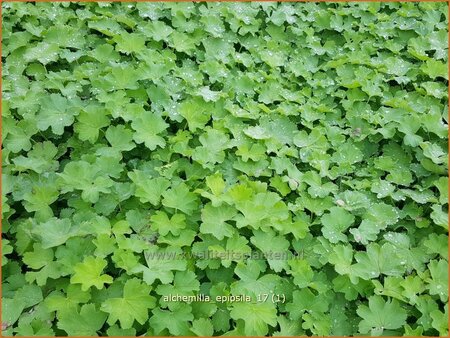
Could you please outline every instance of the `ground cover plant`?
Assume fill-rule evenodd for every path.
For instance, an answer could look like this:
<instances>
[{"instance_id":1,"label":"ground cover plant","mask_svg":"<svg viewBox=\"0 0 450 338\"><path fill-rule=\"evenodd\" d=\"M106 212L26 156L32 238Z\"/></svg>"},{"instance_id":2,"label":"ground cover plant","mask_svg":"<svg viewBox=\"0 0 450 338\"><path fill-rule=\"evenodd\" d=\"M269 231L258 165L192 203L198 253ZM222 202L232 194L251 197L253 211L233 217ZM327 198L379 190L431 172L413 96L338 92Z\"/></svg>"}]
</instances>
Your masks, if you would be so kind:
<instances>
[{"instance_id":1,"label":"ground cover plant","mask_svg":"<svg viewBox=\"0 0 450 338\"><path fill-rule=\"evenodd\" d=\"M197 335L315 335L448 335L448 304L447 21L447 4L438 2L406 3L26 3L2 2L3 20L2 53L2 329L4 335L164 336Z\"/></svg>"}]
</instances>

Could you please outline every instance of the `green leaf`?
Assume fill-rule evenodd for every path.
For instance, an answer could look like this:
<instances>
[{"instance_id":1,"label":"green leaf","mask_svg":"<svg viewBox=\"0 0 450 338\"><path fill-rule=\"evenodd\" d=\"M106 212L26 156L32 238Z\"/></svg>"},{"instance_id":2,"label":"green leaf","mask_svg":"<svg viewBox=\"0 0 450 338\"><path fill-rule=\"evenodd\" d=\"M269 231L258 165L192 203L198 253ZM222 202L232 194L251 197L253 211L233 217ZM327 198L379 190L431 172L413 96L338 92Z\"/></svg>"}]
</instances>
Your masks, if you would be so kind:
<instances>
[{"instance_id":1,"label":"green leaf","mask_svg":"<svg viewBox=\"0 0 450 338\"><path fill-rule=\"evenodd\" d=\"M371 296L368 301L368 305L362 305L358 306L357 313L362 319L359 324L359 332L364 334L369 333L372 335L382 335L384 330L389 330L401 328L406 323L407 313L399 304L396 300L386 301L380 296Z\"/></svg>"},{"instance_id":2,"label":"green leaf","mask_svg":"<svg viewBox=\"0 0 450 338\"><path fill-rule=\"evenodd\" d=\"M100 193L109 193L113 182L109 177L102 174L99 168L84 161L76 161L70 162L64 167L64 173L58 174L62 179L64 183L62 190L63 193L75 190L82 190L81 198L85 201L93 203L97 202L100 197Z\"/></svg>"},{"instance_id":3,"label":"green leaf","mask_svg":"<svg viewBox=\"0 0 450 338\"><path fill-rule=\"evenodd\" d=\"M108 284L113 282L113 278L106 274L101 274L106 266L107 264L106 260L98 257L89 256L84 259L82 263L79 263L73 267L75 272L71 279L70 278L71 283L77 283L81 284L83 291L87 291L91 286L95 286L98 290L104 288L104 284Z\"/></svg>"},{"instance_id":4,"label":"green leaf","mask_svg":"<svg viewBox=\"0 0 450 338\"><path fill-rule=\"evenodd\" d=\"M78 111L76 107L72 106L66 98L58 94L51 94L48 96L44 96L41 101L41 109L39 115L38 114L37 127L42 131L46 131L50 126L52 130L56 135L62 135L64 131L64 127L70 126L74 121L75 117L73 116L78 115Z\"/></svg>"},{"instance_id":5,"label":"green leaf","mask_svg":"<svg viewBox=\"0 0 450 338\"><path fill-rule=\"evenodd\" d=\"M117 324L114 325L109 327L107 331L108 336L135 336L136 334L136 329L132 328L128 329L124 329L120 328Z\"/></svg>"},{"instance_id":6,"label":"green leaf","mask_svg":"<svg viewBox=\"0 0 450 338\"><path fill-rule=\"evenodd\" d=\"M173 311L164 310L157 308L152 311L152 315L149 321L150 325L156 334L163 332L167 329L170 334L175 335L188 335L190 331L189 332L189 327L188 322L193 320L194 318L191 307L187 304L179 303L174 307Z\"/></svg>"},{"instance_id":7,"label":"green leaf","mask_svg":"<svg viewBox=\"0 0 450 338\"><path fill-rule=\"evenodd\" d=\"M118 297L110 298L103 302L100 310L109 314L107 322L111 325L118 321L119 321L122 329L130 329L132 326L135 320L142 325L148 320L148 309L154 308L156 304L154 297L149 295L151 287L141 283L138 279L134 278L126 281L126 282L123 288L122 297Z\"/></svg>"},{"instance_id":8,"label":"green leaf","mask_svg":"<svg viewBox=\"0 0 450 338\"><path fill-rule=\"evenodd\" d=\"M40 62L45 65L51 62L57 61L58 57L59 48L57 44L50 43L44 42L39 42L34 47L30 48L26 51L24 55L24 61L29 62L36 60Z\"/></svg>"},{"instance_id":9,"label":"green leaf","mask_svg":"<svg viewBox=\"0 0 450 338\"><path fill-rule=\"evenodd\" d=\"M225 237L231 237L234 232L234 228L227 222L233 219L233 217L237 214L237 210L230 206L224 205L219 207L215 207L208 203L204 207L202 210L202 222L200 228L202 232L207 234L211 234L218 239L221 240Z\"/></svg>"},{"instance_id":10,"label":"green leaf","mask_svg":"<svg viewBox=\"0 0 450 338\"><path fill-rule=\"evenodd\" d=\"M438 331L441 336L447 336L448 334L448 305L445 305L445 311L444 313L438 310L435 310L430 313L432 320L432 326Z\"/></svg>"},{"instance_id":11,"label":"green leaf","mask_svg":"<svg viewBox=\"0 0 450 338\"><path fill-rule=\"evenodd\" d=\"M233 304L230 313L232 319L239 320L243 320L245 323L244 329L247 336L263 336L267 334L269 330L269 325L274 327L277 323L276 309L274 305L268 302L260 303L250 303L242 302Z\"/></svg>"},{"instance_id":12,"label":"green leaf","mask_svg":"<svg viewBox=\"0 0 450 338\"><path fill-rule=\"evenodd\" d=\"M440 77L441 77L448 80L448 70L446 64L440 61L429 59L420 67L423 72L431 78L434 79Z\"/></svg>"},{"instance_id":13,"label":"green leaf","mask_svg":"<svg viewBox=\"0 0 450 338\"><path fill-rule=\"evenodd\" d=\"M293 275L293 280L294 284L301 288L307 287L314 277L314 273L310 265L306 260L302 259L293 259L288 262L290 267L289 274Z\"/></svg>"},{"instance_id":14,"label":"green leaf","mask_svg":"<svg viewBox=\"0 0 450 338\"><path fill-rule=\"evenodd\" d=\"M212 325L211 320L204 318L193 320L191 330L196 336L212 336L214 332L213 323Z\"/></svg>"},{"instance_id":15,"label":"green leaf","mask_svg":"<svg viewBox=\"0 0 450 338\"><path fill-rule=\"evenodd\" d=\"M2 248L2 266L6 265L8 262L8 258L4 256L13 252L13 248L10 244L9 246L9 241L5 239L2 239L2 244L1 242Z\"/></svg>"},{"instance_id":16,"label":"green leaf","mask_svg":"<svg viewBox=\"0 0 450 338\"><path fill-rule=\"evenodd\" d=\"M35 143L32 149L27 154L27 158L21 155L13 159L13 161L17 168L21 171L28 170L32 170L40 174L46 171L52 171L57 168L58 162L53 160L57 154L58 150L54 144L48 141L45 141L41 143Z\"/></svg>"},{"instance_id":17,"label":"green leaf","mask_svg":"<svg viewBox=\"0 0 450 338\"><path fill-rule=\"evenodd\" d=\"M129 178L136 184L136 189L135 196L139 198L141 202L145 203L149 202L155 206L159 204L161 199L162 195L170 185L170 181L163 177L151 178L151 176L144 172L135 170L128 173Z\"/></svg>"},{"instance_id":18,"label":"green leaf","mask_svg":"<svg viewBox=\"0 0 450 338\"><path fill-rule=\"evenodd\" d=\"M272 233L260 231L254 231L254 236L250 239L253 244L262 252L266 254L266 258L269 265L275 272L281 272L281 270L287 268L286 259L288 257L284 257L288 251L289 246L290 244L288 240L281 236L276 236Z\"/></svg>"},{"instance_id":19,"label":"green leaf","mask_svg":"<svg viewBox=\"0 0 450 338\"><path fill-rule=\"evenodd\" d=\"M198 199L196 195L190 191L188 186L184 183L181 183L176 186L162 193L163 199L162 204L167 207L182 211L188 215L192 215L193 212L198 209Z\"/></svg>"},{"instance_id":20,"label":"green leaf","mask_svg":"<svg viewBox=\"0 0 450 338\"><path fill-rule=\"evenodd\" d=\"M79 312L68 311L60 313L58 316L58 328L62 329L69 335L92 336L97 335L97 331L101 329L103 325L106 320L107 315L103 312L96 310L95 304L86 304L81 307Z\"/></svg>"},{"instance_id":21,"label":"green leaf","mask_svg":"<svg viewBox=\"0 0 450 338\"><path fill-rule=\"evenodd\" d=\"M53 249L49 248L44 249L40 244L36 243L33 246L33 251L30 251L23 254L23 261L29 266L34 269L40 269L53 260L54 254Z\"/></svg>"},{"instance_id":22,"label":"green leaf","mask_svg":"<svg viewBox=\"0 0 450 338\"><path fill-rule=\"evenodd\" d=\"M169 232L174 235L180 235L181 231L187 226L185 222L186 218L183 214L177 214L173 215L170 219L166 213L162 211L158 211L150 218L151 222L151 227L155 229L161 236L166 236Z\"/></svg>"},{"instance_id":23,"label":"green leaf","mask_svg":"<svg viewBox=\"0 0 450 338\"><path fill-rule=\"evenodd\" d=\"M332 243L337 243L340 241L347 242L347 236L343 233L353 224L355 219L354 216L345 210L339 207L331 207L330 212L322 216L321 220L323 225L322 232L323 236L328 239Z\"/></svg>"},{"instance_id":24,"label":"green leaf","mask_svg":"<svg viewBox=\"0 0 450 338\"><path fill-rule=\"evenodd\" d=\"M190 131L196 131L196 129L203 128L209 120L211 116L211 105L207 104L201 99L197 97L195 97L181 103L179 107L179 111L181 115L185 118L188 124Z\"/></svg>"},{"instance_id":25,"label":"green leaf","mask_svg":"<svg viewBox=\"0 0 450 338\"><path fill-rule=\"evenodd\" d=\"M428 142L424 142L420 144L420 145L423 150L423 155L431 159L434 163L439 164L443 163L445 162L447 157L445 152L443 150L439 145Z\"/></svg>"},{"instance_id":26,"label":"green leaf","mask_svg":"<svg viewBox=\"0 0 450 338\"><path fill-rule=\"evenodd\" d=\"M169 35L173 32L173 29L162 21L151 21L153 22L148 22L143 28L142 26L142 30L146 36L150 37L156 41L166 40Z\"/></svg>"},{"instance_id":27,"label":"green leaf","mask_svg":"<svg viewBox=\"0 0 450 338\"><path fill-rule=\"evenodd\" d=\"M142 265L135 268L135 272L143 272L143 279L148 285L152 285L156 279L157 279L166 284L171 282L174 277L173 271L183 271L186 267L186 260L182 259L183 258L181 250L177 248L156 249L154 246L148 250L144 251L145 258L147 263L147 266Z\"/></svg>"},{"instance_id":28,"label":"green leaf","mask_svg":"<svg viewBox=\"0 0 450 338\"><path fill-rule=\"evenodd\" d=\"M122 125L116 126L109 126L105 133L106 138L113 148L119 151L129 151L136 147L132 141L133 137L133 132L129 129Z\"/></svg>"},{"instance_id":29,"label":"green leaf","mask_svg":"<svg viewBox=\"0 0 450 338\"><path fill-rule=\"evenodd\" d=\"M42 244L42 248L46 249L58 246L65 243L68 239L72 237L77 235L77 229L73 227L69 219L58 219L54 217L45 222L39 223L33 227L33 233L39 238Z\"/></svg>"},{"instance_id":30,"label":"green leaf","mask_svg":"<svg viewBox=\"0 0 450 338\"><path fill-rule=\"evenodd\" d=\"M100 129L109 125L110 121L108 117L108 111L97 106L93 105L89 105L81 111L77 117L77 123L74 124L75 131L78 133L79 137L82 141L88 141L93 144L98 138Z\"/></svg>"},{"instance_id":31,"label":"green leaf","mask_svg":"<svg viewBox=\"0 0 450 338\"><path fill-rule=\"evenodd\" d=\"M156 293L162 296L162 298L160 301L163 305L168 304L171 309L173 304L164 300L165 296L179 295L186 296L194 296L199 291L200 285L199 281L196 278L196 274L191 271L178 271L175 275L173 285L159 285L156 289Z\"/></svg>"},{"instance_id":32,"label":"green leaf","mask_svg":"<svg viewBox=\"0 0 450 338\"><path fill-rule=\"evenodd\" d=\"M151 112L145 111L145 113L132 121L131 125L135 132L133 136L134 141L139 144L144 143L147 148L151 150L155 150L158 146L160 147L164 147L166 143L165 139L159 135L166 130L169 125L160 117Z\"/></svg>"},{"instance_id":33,"label":"green leaf","mask_svg":"<svg viewBox=\"0 0 450 338\"><path fill-rule=\"evenodd\" d=\"M137 53L141 51L145 48L145 39L142 35L134 33L130 33L122 32L121 34L114 37L116 44L116 50L123 53L128 54L133 53Z\"/></svg>"},{"instance_id":34,"label":"green leaf","mask_svg":"<svg viewBox=\"0 0 450 338\"><path fill-rule=\"evenodd\" d=\"M367 245L365 252L356 252L355 257L357 263L352 266L355 275L364 279L371 279L379 277L382 274L390 276L397 276L402 274L405 270L405 266L406 262L402 261L400 257L398 256L395 248L388 243L381 246L375 243Z\"/></svg>"},{"instance_id":35,"label":"green leaf","mask_svg":"<svg viewBox=\"0 0 450 338\"><path fill-rule=\"evenodd\" d=\"M101 19L94 21L89 21L88 25L90 29L97 30L102 33L108 36L112 36L116 34L120 34L121 32L121 27L119 23L108 18L104 18L106 19Z\"/></svg>"},{"instance_id":36,"label":"green leaf","mask_svg":"<svg viewBox=\"0 0 450 338\"><path fill-rule=\"evenodd\" d=\"M201 164L206 168L210 168L214 164L223 162L225 158L225 154L224 150L228 147L229 140L226 134L220 131L213 129L209 129L199 137L200 143L203 145L194 149L192 156L193 159Z\"/></svg>"},{"instance_id":37,"label":"green leaf","mask_svg":"<svg viewBox=\"0 0 450 338\"><path fill-rule=\"evenodd\" d=\"M431 278L427 278L426 282L428 283L427 286L431 295L438 295L443 302L448 298L448 265L447 261L443 260L435 261L437 260L432 260L428 265L431 276Z\"/></svg>"},{"instance_id":38,"label":"green leaf","mask_svg":"<svg viewBox=\"0 0 450 338\"><path fill-rule=\"evenodd\" d=\"M6 325L10 326L14 324L19 318L24 310L25 309L33 306L40 303L43 299L42 291L40 287L33 284L32 285L26 284L24 286L15 291L13 298L3 298L2 311L2 320Z\"/></svg>"},{"instance_id":39,"label":"green leaf","mask_svg":"<svg viewBox=\"0 0 450 338\"><path fill-rule=\"evenodd\" d=\"M8 298L4 298L2 301L2 319L3 323L6 323L6 325L11 326L17 321L22 313L23 309L24 311L25 306L24 302L19 300Z\"/></svg>"}]
</instances>

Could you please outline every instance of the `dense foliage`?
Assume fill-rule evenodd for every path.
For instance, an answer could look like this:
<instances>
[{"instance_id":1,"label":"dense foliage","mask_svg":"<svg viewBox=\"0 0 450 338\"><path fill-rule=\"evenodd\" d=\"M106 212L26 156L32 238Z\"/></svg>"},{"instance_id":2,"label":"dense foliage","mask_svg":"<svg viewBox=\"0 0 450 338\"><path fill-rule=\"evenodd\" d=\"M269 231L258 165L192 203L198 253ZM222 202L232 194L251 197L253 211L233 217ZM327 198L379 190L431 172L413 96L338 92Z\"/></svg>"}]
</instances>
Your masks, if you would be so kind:
<instances>
[{"instance_id":1,"label":"dense foliage","mask_svg":"<svg viewBox=\"0 0 450 338\"><path fill-rule=\"evenodd\" d=\"M3 3L2 199L3 333L7 335L386 335L446 335L448 314L447 41L447 3L401 3ZM166 296L209 295L212 301L170 301ZM232 301L224 296L232 295L250 296L251 301Z\"/></svg>"}]
</instances>

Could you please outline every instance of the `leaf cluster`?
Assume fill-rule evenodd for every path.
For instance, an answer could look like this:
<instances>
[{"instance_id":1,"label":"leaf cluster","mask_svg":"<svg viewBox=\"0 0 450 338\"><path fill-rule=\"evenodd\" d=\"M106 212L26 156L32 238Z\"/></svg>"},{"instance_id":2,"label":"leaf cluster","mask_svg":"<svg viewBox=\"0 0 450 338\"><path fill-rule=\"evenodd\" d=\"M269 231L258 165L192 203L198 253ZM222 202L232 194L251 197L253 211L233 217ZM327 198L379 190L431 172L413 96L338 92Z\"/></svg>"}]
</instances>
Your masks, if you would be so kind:
<instances>
[{"instance_id":1,"label":"leaf cluster","mask_svg":"<svg viewBox=\"0 0 450 338\"><path fill-rule=\"evenodd\" d=\"M297 336L358 335L448 336L448 117L447 3L438 2L279 3L99 2L3 2L2 63L2 320L3 334L23 336L245 335ZM286 297L286 302L180 303L163 301L168 294L224 296L245 294L254 297L272 292ZM291 252L289 259L251 258L252 252ZM205 252L241 254L233 257L201 257Z\"/></svg>"}]
</instances>

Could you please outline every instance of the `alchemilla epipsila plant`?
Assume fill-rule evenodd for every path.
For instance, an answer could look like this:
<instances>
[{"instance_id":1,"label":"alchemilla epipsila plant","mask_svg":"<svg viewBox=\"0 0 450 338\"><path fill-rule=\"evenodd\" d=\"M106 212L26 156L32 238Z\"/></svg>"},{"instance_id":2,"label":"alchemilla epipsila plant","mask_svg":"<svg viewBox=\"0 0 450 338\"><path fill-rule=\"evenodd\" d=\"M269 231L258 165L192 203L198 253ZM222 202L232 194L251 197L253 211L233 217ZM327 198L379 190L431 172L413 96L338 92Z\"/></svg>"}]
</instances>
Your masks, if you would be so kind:
<instances>
[{"instance_id":1,"label":"alchemilla epipsila plant","mask_svg":"<svg viewBox=\"0 0 450 338\"><path fill-rule=\"evenodd\" d=\"M89 336L222 336L331 336L335 335L444 336L448 335L448 117L447 2L280 3L70 2L31 3L3 2L2 53L2 327L4 335Z\"/></svg>"}]
</instances>

